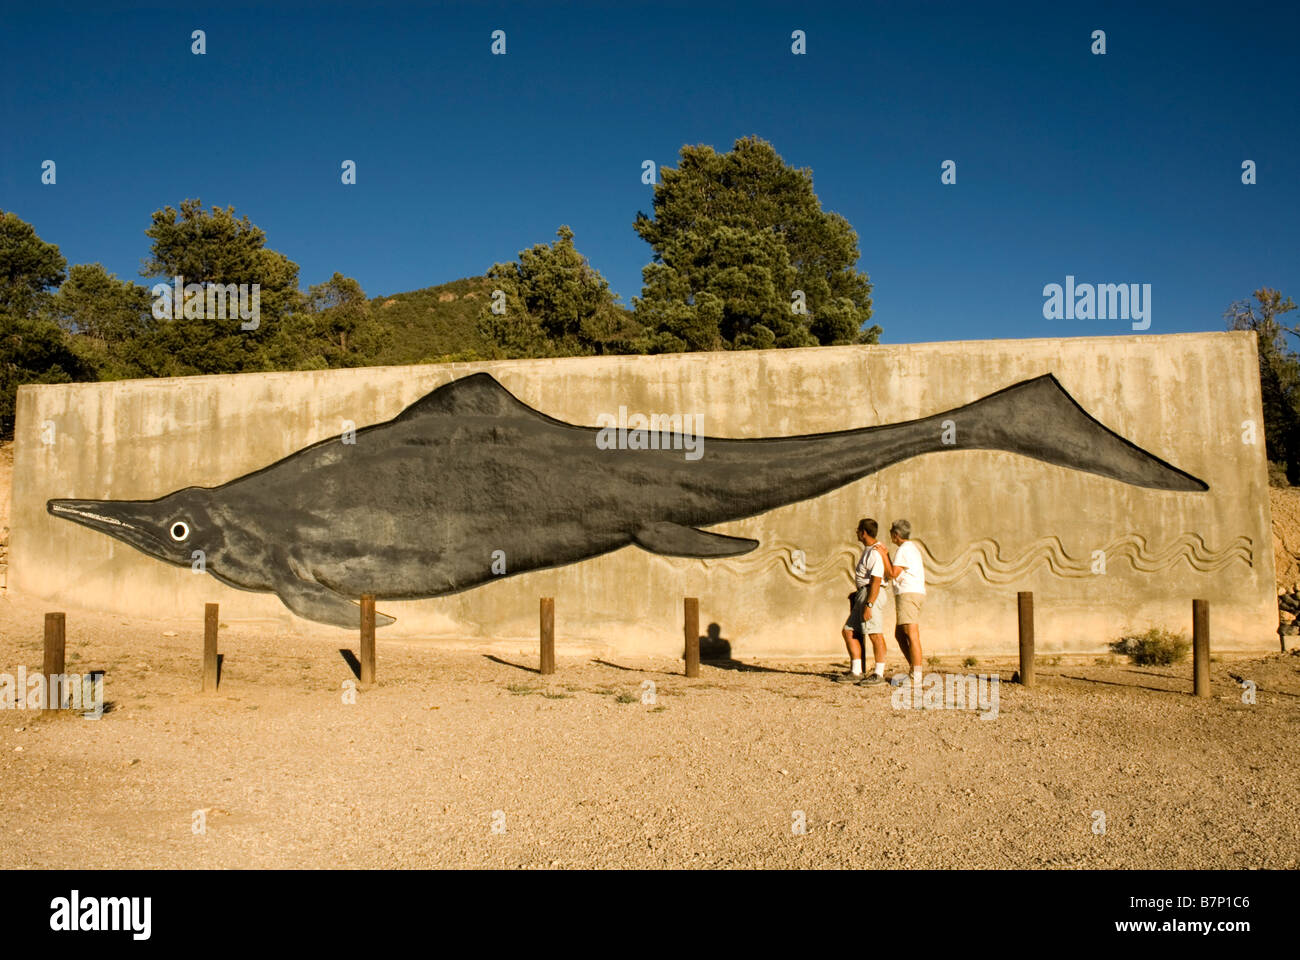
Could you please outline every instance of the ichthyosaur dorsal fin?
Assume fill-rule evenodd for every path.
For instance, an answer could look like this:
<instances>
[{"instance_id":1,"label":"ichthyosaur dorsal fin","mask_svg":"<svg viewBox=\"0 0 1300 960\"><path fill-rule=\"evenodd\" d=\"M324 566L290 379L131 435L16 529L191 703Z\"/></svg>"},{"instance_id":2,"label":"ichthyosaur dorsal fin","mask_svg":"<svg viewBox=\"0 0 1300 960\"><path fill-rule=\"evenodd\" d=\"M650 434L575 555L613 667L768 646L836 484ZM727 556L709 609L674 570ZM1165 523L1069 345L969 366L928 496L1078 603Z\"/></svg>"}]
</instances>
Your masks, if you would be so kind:
<instances>
[{"instance_id":1,"label":"ichthyosaur dorsal fin","mask_svg":"<svg viewBox=\"0 0 1300 960\"><path fill-rule=\"evenodd\" d=\"M480 372L444 385L404 409L393 421L399 422L432 416L461 416L510 417L526 416L550 422L559 422L540 413L517 398L490 375Z\"/></svg>"}]
</instances>

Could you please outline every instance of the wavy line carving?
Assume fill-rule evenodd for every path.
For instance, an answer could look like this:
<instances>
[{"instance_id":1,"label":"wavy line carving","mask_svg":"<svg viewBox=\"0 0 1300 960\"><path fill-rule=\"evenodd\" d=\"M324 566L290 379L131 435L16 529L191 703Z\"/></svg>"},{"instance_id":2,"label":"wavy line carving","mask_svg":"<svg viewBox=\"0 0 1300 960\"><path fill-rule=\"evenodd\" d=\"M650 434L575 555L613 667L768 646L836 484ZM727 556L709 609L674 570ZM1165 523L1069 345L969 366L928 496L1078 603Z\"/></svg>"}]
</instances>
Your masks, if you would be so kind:
<instances>
[{"instance_id":1,"label":"wavy line carving","mask_svg":"<svg viewBox=\"0 0 1300 960\"><path fill-rule=\"evenodd\" d=\"M1045 536L1011 557L1004 557L1001 545L993 538L976 541L950 562L937 558L925 544L918 540L927 556L927 580L939 584L952 583L973 571L988 583L1002 585L1022 579L1031 571L1044 562L1055 576L1070 579L1093 577L1093 551L1082 557L1071 556L1057 536ZM1240 559L1253 567L1253 540L1239 535L1220 551L1211 550L1199 534L1185 533L1160 549L1151 549L1146 538L1134 533L1123 536L1102 547L1107 567L1120 560L1127 560L1133 568L1143 573L1153 573L1168 569L1184 559L1196 572L1213 573Z\"/></svg>"},{"instance_id":2,"label":"wavy line carving","mask_svg":"<svg viewBox=\"0 0 1300 960\"><path fill-rule=\"evenodd\" d=\"M927 582L939 585L953 583L972 573L991 585L1004 585L1023 580L1030 572L1045 563L1054 575L1070 580L1093 577L1093 551L1082 557L1071 556L1058 537L1052 534L1038 540L1014 554L1005 557L1003 547L996 539L986 538L973 542L952 560L939 559L922 539L914 539L925 555ZM1152 549L1143 535L1127 534L1102 547L1107 567L1124 559L1140 573L1162 572L1185 559L1193 570L1202 573L1214 573L1239 560L1253 567L1254 549L1251 537L1238 536L1221 550L1212 550L1200 535L1187 532L1161 548ZM698 563L703 571L720 570L746 576L762 574L779 567L795 581L807 584L819 583L837 574L850 585L860 551L847 545L832 553L814 559L789 541L769 541L760 549L743 557L711 560L670 560L674 565Z\"/></svg>"}]
</instances>

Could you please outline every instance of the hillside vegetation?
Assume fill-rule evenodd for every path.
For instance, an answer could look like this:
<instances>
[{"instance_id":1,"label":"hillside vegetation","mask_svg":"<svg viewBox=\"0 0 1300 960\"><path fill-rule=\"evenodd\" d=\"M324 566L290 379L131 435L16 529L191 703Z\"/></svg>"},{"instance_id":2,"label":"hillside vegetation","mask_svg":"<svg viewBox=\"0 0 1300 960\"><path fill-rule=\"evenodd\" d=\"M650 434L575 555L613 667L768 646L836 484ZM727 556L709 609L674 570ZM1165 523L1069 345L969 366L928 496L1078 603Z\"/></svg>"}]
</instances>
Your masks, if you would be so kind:
<instances>
[{"instance_id":1,"label":"hillside vegetation","mask_svg":"<svg viewBox=\"0 0 1300 960\"><path fill-rule=\"evenodd\" d=\"M378 365L395 365L465 359L489 355L490 347L478 330L478 317L489 297L493 285L486 277L471 277L407 292L373 298L369 302L370 313L380 331L380 346L372 362Z\"/></svg>"}]
</instances>

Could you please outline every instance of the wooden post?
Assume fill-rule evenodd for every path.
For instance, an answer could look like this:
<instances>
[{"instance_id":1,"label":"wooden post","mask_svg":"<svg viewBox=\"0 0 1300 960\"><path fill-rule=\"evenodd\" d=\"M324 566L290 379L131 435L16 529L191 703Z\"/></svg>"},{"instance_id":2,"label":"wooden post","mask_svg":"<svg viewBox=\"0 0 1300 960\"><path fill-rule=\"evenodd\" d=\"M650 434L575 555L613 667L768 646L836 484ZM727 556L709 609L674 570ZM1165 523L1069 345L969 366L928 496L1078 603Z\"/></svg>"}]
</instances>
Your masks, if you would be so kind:
<instances>
[{"instance_id":1,"label":"wooden post","mask_svg":"<svg viewBox=\"0 0 1300 960\"><path fill-rule=\"evenodd\" d=\"M218 645L219 605L215 603L205 603L205 627L201 692L216 693L218 681Z\"/></svg>"},{"instance_id":2,"label":"wooden post","mask_svg":"<svg viewBox=\"0 0 1300 960\"><path fill-rule=\"evenodd\" d=\"M1021 684L1027 687L1034 687L1034 626L1033 593L1028 591L1020 591L1018 595L1019 649L1019 674Z\"/></svg>"},{"instance_id":3,"label":"wooden post","mask_svg":"<svg viewBox=\"0 0 1300 960\"><path fill-rule=\"evenodd\" d=\"M684 601L685 676L689 678L698 677L700 656L699 647L699 598L687 597Z\"/></svg>"},{"instance_id":4,"label":"wooden post","mask_svg":"<svg viewBox=\"0 0 1300 960\"><path fill-rule=\"evenodd\" d=\"M555 670L554 625L554 598L542 597L540 601L539 611L540 645L539 673L545 675L553 674Z\"/></svg>"},{"instance_id":5,"label":"wooden post","mask_svg":"<svg viewBox=\"0 0 1300 960\"><path fill-rule=\"evenodd\" d=\"M43 709L47 712L61 710L63 697L63 677L65 666L66 619L64 612L45 613L44 636L43 677L46 695ZM51 677L59 677L58 683L51 683ZM19 696L26 695L21 690Z\"/></svg>"},{"instance_id":6,"label":"wooden post","mask_svg":"<svg viewBox=\"0 0 1300 960\"><path fill-rule=\"evenodd\" d=\"M1210 655L1209 610L1208 601L1203 599L1193 599L1193 643L1194 665L1194 695L1198 697L1210 697Z\"/></svg>"},{"instance_id":7,"label":"wooden post","mask_svg":"<svg viewBox=\"0 0 1300 960\"><path fill-rule=\"evenodd\" d=\"M375 596L367 594L360 597L360 682L362 686L368 686L374 683L375 673Z\"/></svg>"}]
</instances>

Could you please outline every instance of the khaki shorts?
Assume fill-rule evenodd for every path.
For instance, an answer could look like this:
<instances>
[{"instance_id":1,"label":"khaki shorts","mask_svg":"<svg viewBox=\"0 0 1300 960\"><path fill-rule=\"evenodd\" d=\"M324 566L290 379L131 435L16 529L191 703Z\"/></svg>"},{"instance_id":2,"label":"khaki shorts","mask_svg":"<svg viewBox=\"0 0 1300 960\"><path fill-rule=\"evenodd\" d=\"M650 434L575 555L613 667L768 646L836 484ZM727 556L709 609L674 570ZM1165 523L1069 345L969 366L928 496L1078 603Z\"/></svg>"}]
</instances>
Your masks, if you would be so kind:
<instances>
[{"instance_id":1,"label":"khaki shorts","mask_svg":"<svg viewBox=\"0 0 1300 960\"><path fill-rule=\"evenodd\" d=\"M877 634L884 635L884 617L883 612L887 604L887 594L883 589L878 592L876 601L870 609L863 609L865 620L863 625L864 633L868 635Z\"/></svg>"},{"instance_id":2,"label":"khaki shorts","mask_svg":"<svg viewBox=\"0 0 1300 960\"><path fill-rule=\"evenodd\" d=\"M869 593L869 588L859 588L850 602L850 612L843 628L852 631L855 638L861 640L872 634L884 635L882 610L886 602L887 594L882 590L878 592L877 600L870 609L865 607Z\"/></svg>"},{"instance_id":3,"label":"khaki shorts","mask_svg":"<svg viewBox=\"0 0 1300 960\"><path fill-rule=\"evenodd\" d=\"M901 593L896 595L896 621L897 625L914 624L919 625L921 608L927 595L920 593Z\"/></svg>"}]
</instances>

